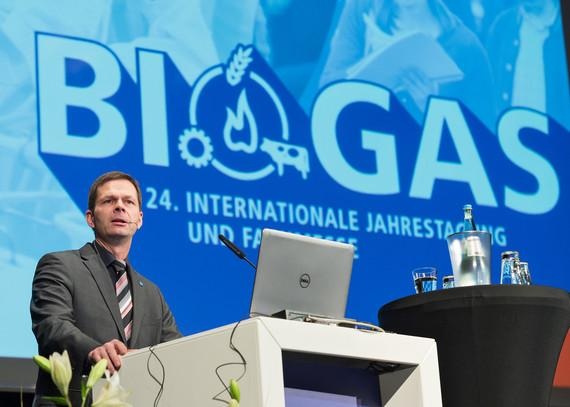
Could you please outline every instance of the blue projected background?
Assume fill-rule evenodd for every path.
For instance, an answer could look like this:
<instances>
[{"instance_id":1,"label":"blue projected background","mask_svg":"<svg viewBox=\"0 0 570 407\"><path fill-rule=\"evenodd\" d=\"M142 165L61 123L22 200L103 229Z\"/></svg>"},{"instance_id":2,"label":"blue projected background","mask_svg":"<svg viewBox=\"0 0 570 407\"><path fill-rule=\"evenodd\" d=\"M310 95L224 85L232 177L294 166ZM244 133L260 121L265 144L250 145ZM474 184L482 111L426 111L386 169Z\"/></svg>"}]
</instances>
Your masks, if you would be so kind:
<instances>
[{"instance_id":1,"label":"blue projected background","mask_svg":"<svg viewBox=\"0 0 570 407\"><path fill-rule=\"evenodd\" d=\"M136 269L160 285L183 333L190 334L247 317L254 272L218 243L217 234L224 233L255 260L263 226L352 243L357 249L346 316L375 323L379 306L413 292L410 269L421 266L436 266L440 277L452 273L445 237L461 228L463 203L473 203L476 222L493 235L493 283L497 283L501 251L516 250L529 262L534 283L570 289L570 278L563 262L568 244L570 100L560 5L557 0L416 0L401 8L399 0L247 0L123 0L107 1L60 0L57 7L43 0L0 1L0 276L5 283L0 298L0 318L7 329L0 330L0 355L28 357L36 352L28 309L35 262L46 252L80 247L93 237L83 218L89 185L101 172L116 169L131 173L142 183L144 203L144 227L137 233L130 258Z\"/></svg>"}]
</instances>

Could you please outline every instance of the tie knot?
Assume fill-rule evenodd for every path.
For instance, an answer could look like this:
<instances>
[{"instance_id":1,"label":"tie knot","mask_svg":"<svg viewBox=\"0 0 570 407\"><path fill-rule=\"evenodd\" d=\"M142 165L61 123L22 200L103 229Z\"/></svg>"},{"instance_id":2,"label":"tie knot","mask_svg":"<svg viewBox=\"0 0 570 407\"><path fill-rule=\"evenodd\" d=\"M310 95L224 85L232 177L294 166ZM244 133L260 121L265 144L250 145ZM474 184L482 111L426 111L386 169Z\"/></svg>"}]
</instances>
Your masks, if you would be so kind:
<instances>
[{"instance_id":1,"label":"tie knot","mask_svg":"<svg viewBox=\"0 0 570 407\"><path fill-rule=\"evenodd\" d=\"M114 260L111 264L117 274L117 275L121 275L122 273L126 271L126 265L118 260Z\"/></svg>"}]
</instances>

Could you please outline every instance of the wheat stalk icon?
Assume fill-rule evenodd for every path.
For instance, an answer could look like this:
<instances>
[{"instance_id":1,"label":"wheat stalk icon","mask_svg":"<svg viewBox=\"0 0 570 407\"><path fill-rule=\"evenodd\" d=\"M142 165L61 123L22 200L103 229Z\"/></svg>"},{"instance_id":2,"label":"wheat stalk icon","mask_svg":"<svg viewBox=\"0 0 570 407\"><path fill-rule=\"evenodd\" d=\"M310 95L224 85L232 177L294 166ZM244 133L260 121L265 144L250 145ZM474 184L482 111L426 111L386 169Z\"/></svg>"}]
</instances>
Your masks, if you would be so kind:
<instances>
[{"instance_id":1,"label":"wheat stalk icon","mask_svg":"<svg viewBox=\"0 0 570 407\"><path fill-rule=\"evenodd\" d=\"M232 86L235 86L239 84L249 65L253 60L251 54L253 50L252 46L245 47L239 44L238 46L232 55L231 60L225 72L227 82Z\"/></svg>"}]
</instances>

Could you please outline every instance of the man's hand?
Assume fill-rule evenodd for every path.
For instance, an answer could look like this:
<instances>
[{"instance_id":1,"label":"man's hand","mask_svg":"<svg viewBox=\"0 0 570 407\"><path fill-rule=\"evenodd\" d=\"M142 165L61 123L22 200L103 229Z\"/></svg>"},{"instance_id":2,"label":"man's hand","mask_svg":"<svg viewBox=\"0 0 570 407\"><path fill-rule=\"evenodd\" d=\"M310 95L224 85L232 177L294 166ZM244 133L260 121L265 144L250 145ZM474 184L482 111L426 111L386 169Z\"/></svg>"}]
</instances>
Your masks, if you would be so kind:
<instances>
[{"instance_id":1,"label":"man's hand","mask_svg":"<svg viewBox=\"0 0 570 407\"><path fill-rule=\"evenodd\" d=\"M110 372L112 374L119 370L121 366L121 356L126 354L128 350L127 346L123 343L116 339L114 339L100 346L95 348L89 352L88 356L89 360L93 363L97 363L100 359L107 359L108 363L107 368Z\"/></svg>"}]
</instances>

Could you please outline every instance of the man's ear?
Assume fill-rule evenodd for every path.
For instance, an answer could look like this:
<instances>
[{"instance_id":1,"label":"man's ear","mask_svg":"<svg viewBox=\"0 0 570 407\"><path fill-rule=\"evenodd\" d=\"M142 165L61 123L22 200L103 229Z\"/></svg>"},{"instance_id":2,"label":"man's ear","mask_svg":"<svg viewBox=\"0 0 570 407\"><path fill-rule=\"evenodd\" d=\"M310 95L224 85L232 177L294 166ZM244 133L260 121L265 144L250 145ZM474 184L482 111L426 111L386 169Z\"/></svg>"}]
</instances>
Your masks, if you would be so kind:
<instances>
[{"instance_id":1,"label":"man's ear","mask_svg":"<svg viewBox=\"0 0 570 407\"><path fill-rule=\"evenodd\" d=\"M143 212L141 211L139 215L139 220L137 224L137 229L140 229L142 227L143 221Z\"/></svg>"},{"instance_id":2,"label":"man's ear","mask_svg":"<svg viewBox=\"0 0 570 407\"><path fill-rule=\"evenodd\" d=\"M85 218L88 225L93 229L95 228L95 220L93 212L91 210L87 210L85 213Z\"/></svg>"}]
</instances>

